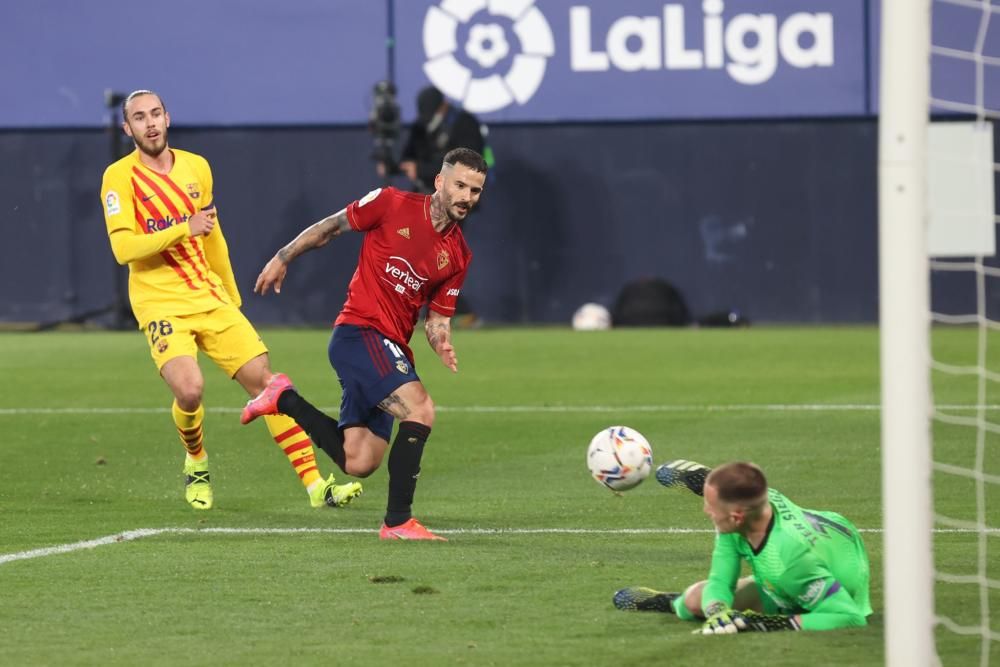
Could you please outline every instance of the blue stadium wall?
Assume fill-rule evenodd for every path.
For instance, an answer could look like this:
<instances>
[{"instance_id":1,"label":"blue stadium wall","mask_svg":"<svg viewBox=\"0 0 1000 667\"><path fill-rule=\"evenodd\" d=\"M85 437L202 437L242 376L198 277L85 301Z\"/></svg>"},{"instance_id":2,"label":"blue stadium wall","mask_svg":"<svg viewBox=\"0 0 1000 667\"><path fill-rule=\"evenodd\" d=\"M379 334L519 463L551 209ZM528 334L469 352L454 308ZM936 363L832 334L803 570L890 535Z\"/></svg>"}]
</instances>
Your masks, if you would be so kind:
<instances>
[{"instance_id":1,"label":"blue stadium wall","mask_svg":"<svg viewBox=\"0 0 1000 667\"><path fill-rule=\"evenodd\" d=\"M101 174L112 158L107 127L117 119L104 105L104 91L151 87L162 93L173 116L171 145L205 154L213 166L221 216L249 316L261 324L327 324L341 306L360 242L351 235L297 260L280 298L252 296L252 284L263 263L302 228L379 185L370 160L371 138L365 127L373 83L391 74L399 85L404 121L413 117L413 92L442 74L435 64L449 62L483 85L453 94L489 122L498 163L479 210L466 226L475 259L464 293L487 322L565 322L582 302L613 303L623 284L651 276L675 284L696 316L734 308L756 322L869 322L877 319L877 0L620 0L384 0L216 0L178 0L156 20L164 32L213 45L213 49L174 49L169 58L123 57L116 41L100 37L125 28L132 8L123 0L84 4L70 0L10 0L0 29L0 90L4 90L0 114L0 219L6 243L0 249L0 322L52 322L83 318L114 303L124 270L113 264L98 198ZM771 67L738 67L738 51L710 54L708 31L762 21L761 15L778 27L807 25L815 29L790 48L786 39ZM937 42L965 39L977 25L975 13L950 12L935 24ZM961 278L933 283L937 309L963 311ZM485 70L468 47L480 23L495 31L478 49L507 44ZM665 30L613 46L613 33L637 19ZM652 43L680 30L688 54ZM947 70L933 85L960 85L963 73ZM507 87L490 88L491 76L536 73L537 77L506 78ZM648 56L637 72L626 62L638 52ZM682 57L703 63L700 69L677 65ZM450 86L453 66L437 85ZM507 88L521 98L502 100ZM707 64L724 56L726 67Z\"/></svg>"},{"instance_id":2,"label":"blue stadium wall","mask_svg":"<svg viewBox=\"0 0 1000 667\"><path fill-rule=\"evenodd\" d=\"M813 122L496 126L490 136L499 160L480 209L468 222L467 233L476 258L464 293L487 322L566 322L579 304L593 300L610 306L626 281L659 276L677 286L696 315L736 307L754 320L782 322L864 322L877 317L876 126L871 120ZM371 140L366 128L292 129L215 129L174 129L172 144L204 154L213 165L220 214L249 316L260 323L321 323L331 321L342 303L359 246L358 238L344 237L297 260L280 298L252 296L253 280L267 259L304 227L379 185L369 158ZM100 178L111 155L106 131L62 131L0 132L0 152L9 169L0 184L7 240L0 269L0 319L7 321L52 321L99 309L113 298L118 271L110 252L99 201Z\"/></svg>"}]
</instances>

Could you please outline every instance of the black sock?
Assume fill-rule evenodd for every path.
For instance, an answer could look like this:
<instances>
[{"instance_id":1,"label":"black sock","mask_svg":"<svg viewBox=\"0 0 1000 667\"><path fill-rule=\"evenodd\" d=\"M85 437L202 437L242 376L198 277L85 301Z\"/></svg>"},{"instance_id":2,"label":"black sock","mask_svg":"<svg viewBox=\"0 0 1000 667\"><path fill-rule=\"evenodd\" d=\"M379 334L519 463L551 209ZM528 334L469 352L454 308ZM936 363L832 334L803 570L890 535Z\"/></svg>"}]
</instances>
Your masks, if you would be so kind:
<instances>
[{"instance_id":1,"label":"black sock","mask_svg":"<svg viewBox=\"0 0 1000 667\"><path fill-rule=\"evenodd\" d=\"M279 397L277 403L279 411L295 420L309 435L315 444L321 448L343 471L347 460L344 449L344 438L336 420L316 408L293 390L289 389L284 391Z\"/></svg>"},{"instance_id":2,"label":"black sock","mask_svg":"<svg viewBox=\"0 0 1000 667\"><path fill-rule=\"evenodd\" d=\"M430 427L411 421L401 421L397 434L391 448L388 463L389 484L388 501L385 522L387 526L397 526L412 518L411 509L424 446L431 431Z\"/></svg>"}]
</instances>

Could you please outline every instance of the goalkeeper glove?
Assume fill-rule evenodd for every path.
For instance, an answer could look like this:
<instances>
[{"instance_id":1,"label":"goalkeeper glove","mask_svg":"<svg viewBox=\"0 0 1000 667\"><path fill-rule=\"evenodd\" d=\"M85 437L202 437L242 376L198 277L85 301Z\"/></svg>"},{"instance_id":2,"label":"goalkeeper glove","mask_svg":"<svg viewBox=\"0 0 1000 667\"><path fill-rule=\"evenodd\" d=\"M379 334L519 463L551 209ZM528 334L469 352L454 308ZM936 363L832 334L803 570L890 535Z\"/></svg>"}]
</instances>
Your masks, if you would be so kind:
<instances>
[{"instance_id":1,"label":"goalkeeper glove","mask_svg":"<svg viewBox=\"0 0 1000 667\"><path fill-rule=\"evenodd\" d=\"M763 614L752 610L746 610L741 612L726 608L711 614L705 622L699 632L706 635L717 634L732 634L742 632L772 632L786 630L800 630L801 626L793 616Z\"/></svg>"},{"instance_id":2,"label":"goalkeeper glove","mask_svg":"<svg viewBox=\"0 0 1000 667\"><path fill-rule=\"evenodd\" d=\"M693 461L680 459L669 462L658 467L656 471L656 478L659 483L668 487L686 486L691 492L699 496L703 496L703 489L707 476L711 472L711 468Z\"/></svg>"},{"instance_id":3,"label":"goalkeeper glove","mask_svg":"<svg viewBox=\"0 0 1000 667\"><path fill-rule=\"evenodd\" d=\"M747 629L741 613L734 610L721 603L715 603L706 609L707 618L700 629L692 634L734 634Z\"/></svg>"},{"instance_id":4,"label":"goalkeeper glove","mask_svg":"<svg viewBox=\"0 0 1000 667\"><path fill-rule=\"evenodd\" d=\"M777 614L764 614L750 610L746 610L740 614L747 627L746 631L763 632L773 632L777 631L790 630L794 631L801 630L801 626L794 616L788 616Z\"/></svg>"},{"instance_id":5,"label":"goalkeeper glove","mask_svg":"<svg viewBox=\"0 0 1000 667\"><path fill-rule=\"evenodd\" d=\"M661 592L650 588L642 587L629 587L617 591L613 597L613 605L620 610L655 611L674 614L673 603L676 598L680 597L680 593Z\"/></svg>"}]
</instances>

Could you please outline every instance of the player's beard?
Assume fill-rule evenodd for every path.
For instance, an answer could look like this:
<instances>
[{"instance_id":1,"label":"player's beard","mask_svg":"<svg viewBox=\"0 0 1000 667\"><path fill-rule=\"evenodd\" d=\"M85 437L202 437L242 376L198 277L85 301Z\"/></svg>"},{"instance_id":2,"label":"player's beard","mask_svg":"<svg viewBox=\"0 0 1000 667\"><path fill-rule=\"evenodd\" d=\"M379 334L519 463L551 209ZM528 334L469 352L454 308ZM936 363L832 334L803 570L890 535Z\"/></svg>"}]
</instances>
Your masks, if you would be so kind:
<instances>
[{"instance_id":1,"label":"player's beard","mask_svg":"<svg viewBox=\"0 0 1000 667\"><path fill-rule=\"evenodd\" d=\"M459 223L465 220L472 209L472 203L467 203L464 209L452 201L449 201L445 209L450 220L455 223Z\"/></svg>"},{"instance_id":2,"label":"player's beard","mask_svg":"<svg viewBox=\"0 0 1000 667\"><path fill-rule=\"evenodd\" d=\"M157 157L167 148L167 132L165 128L155 139L148 139L144 136L138 135L133 135L136 144L140 151L151 157Z\"/></svg>"},{"instance_id":3,"label":"player's beard","mask_svg":"<svg viewBox=\"0 0 1000 667\"><path fill-rule=\"evenodd\" d=\"M439 189L432 195L431 214L432 220L440 220L440 215L443 214L449 223L459 224L465 220L473 207L472 203L467 203L464 212L455 204L454 199L445 189Z\"/></svg>"}]
</instances>

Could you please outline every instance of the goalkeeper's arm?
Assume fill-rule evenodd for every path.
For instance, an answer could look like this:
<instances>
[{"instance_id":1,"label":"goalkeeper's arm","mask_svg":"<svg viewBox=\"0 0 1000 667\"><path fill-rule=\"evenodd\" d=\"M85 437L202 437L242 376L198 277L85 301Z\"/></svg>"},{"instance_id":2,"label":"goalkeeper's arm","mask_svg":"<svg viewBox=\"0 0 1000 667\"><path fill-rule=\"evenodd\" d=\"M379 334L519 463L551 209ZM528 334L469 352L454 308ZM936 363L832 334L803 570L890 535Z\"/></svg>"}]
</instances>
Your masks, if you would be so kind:
<instances>
[{"instance_id":1,"label":"goalkeeper's arm","mask_svg":"<svg viewBox=\"0 0 1000 667\"><path fill-rule=\"evenodd\" d=\"M735 546L735 538L733 534L717 534L711 560L710 571L703 590L701 599L703 616L707 618L720 609L729 609L734 601L734 594L739 581L739 576L741 568L741 558Z\"/></svg>"},{"instance_id":2,"label":"goalkeeper's arm","mask_svg":"<svg viewBox=\"0 0 1000 667\"><path fill-rule=\"evenodd\" d=\"M836 591L831 586L832 594L828 592L826 597L810 611L800 615L802 630L827 630L851 627L862 627L867 625L867 618L845 588L835 583Z\"/></svg>"},{"instance_id":3,"label":"goalkeeper's arm","mask_svg":"<svg viewBox=\"0 0 1000 667\"><path fill-rule=\"evenodd\" d=\"M807 552L793 560L782 576L787 590L794 591L801 609L801 624L803 630L826 630L850 627L859 627L867 625L866 608L862 608L854 599L850 593L825 565L817 561L814 554Z\"/></svg>"},{"instance_id":4,"label":"goalkeeper's arm","mask_svg":"<svg viewBox=\"0 0 1000 667\"><path fill-rule=\"evenodd\" d=\"M845 589L838 584L834 583L833 593L829 593L812 611L795 615L765 614L750 610L738 611L721 602L717 602L706 609L707 619L700 630L704 634L728 634L742 632L770 632L788 630L799 630L816 631L837 629L849 627L862 627L867 625L867 618Z\"/></svg>"}]
</instances>

